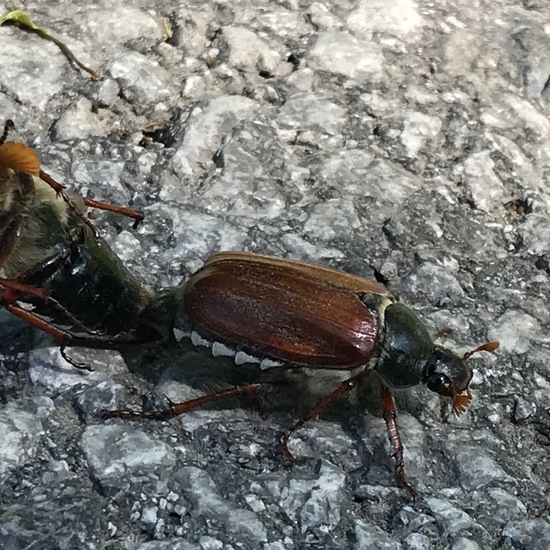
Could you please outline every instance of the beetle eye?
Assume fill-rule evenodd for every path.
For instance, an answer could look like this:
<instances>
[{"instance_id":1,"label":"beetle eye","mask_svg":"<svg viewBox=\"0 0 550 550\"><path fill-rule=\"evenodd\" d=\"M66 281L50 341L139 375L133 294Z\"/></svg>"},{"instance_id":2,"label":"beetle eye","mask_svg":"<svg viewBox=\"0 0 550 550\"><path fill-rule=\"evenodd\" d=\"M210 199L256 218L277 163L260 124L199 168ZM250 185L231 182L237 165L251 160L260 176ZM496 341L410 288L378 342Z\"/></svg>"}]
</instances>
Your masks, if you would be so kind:
<instances>
[{"instance_id":1,"label":"beetle eye","mask_svg":"<svg viewBox=\"0 0 550 550\"><path fill-rule=\"evenodd\" d=\"M452 383L448 376L440 373L436 373L429 377L426 383L429 390L444 396L452 396L454 392L451 389Z\"/></svg>"}]
</instances>

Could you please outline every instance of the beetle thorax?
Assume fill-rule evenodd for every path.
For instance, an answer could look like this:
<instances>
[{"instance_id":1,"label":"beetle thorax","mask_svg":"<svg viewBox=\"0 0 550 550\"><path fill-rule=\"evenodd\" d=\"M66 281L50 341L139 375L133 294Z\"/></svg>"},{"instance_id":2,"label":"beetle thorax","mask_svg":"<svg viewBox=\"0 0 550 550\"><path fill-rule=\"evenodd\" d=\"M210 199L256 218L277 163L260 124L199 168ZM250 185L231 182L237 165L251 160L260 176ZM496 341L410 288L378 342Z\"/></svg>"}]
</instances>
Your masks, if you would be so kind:
<instances>
[{"instance_id":1,"label":"beetle thorax","mask_svg":"<svg viewBox=\"0 0 550 550\"><path fill-rule=\"evenodd\" d=\"M384 331L380 355L375 369L382 378L391 388L402 388L422 383L424 367L434 348L431 336L419 319L404 305L397 303L392 303L384 309Z\"/></svg>"}]
</instances>

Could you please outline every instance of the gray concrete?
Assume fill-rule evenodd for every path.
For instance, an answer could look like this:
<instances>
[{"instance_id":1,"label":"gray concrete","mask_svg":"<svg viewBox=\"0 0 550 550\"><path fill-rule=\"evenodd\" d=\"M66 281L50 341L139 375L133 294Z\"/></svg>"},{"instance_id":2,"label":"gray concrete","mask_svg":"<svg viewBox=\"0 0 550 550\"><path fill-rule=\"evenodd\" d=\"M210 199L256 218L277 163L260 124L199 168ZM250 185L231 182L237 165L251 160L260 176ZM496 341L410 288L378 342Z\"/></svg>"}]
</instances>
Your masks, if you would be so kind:
<instances>
[{"instance_id":1,"label":"gray concrete","mask_svg":"<svg viewBox=\"0 0 550 550\"><path fill-rule=\"evenodd\" d=\"M549 548L550 342L550 186L550 87L550 6L546 0L339 0L327 2L117 0L64 2L24 2L33 19L65 41L77 56L103 74L97 83L70 64L54 45L14 28L0 27L0 112L17 123L15 138L36 148L45 169L76 193L142 208L147 218L136 232L126 220L103 214L95 221L108 242L144 281L156 287L178 284L216 250L241 249L320 263L369 277L378 271L396 294L422 316L432 330L447 325L454 329L447 345L465 352L488 339L500 339L500 351L474 356L473 402L463 418L453 418L448 405L422 387L399 394L399 419L409 480L422 494L416 506L394 480L383 420L373 411L343 402L297 433L290 446L303 463L292 467L279 450L278 439L303 410L264 403L199 410L169 422L102 420L98 410L137 405L148 388L180 400L196 394L185 380L185 363L180 356L164 363L160 377L141 376L115 352L75 350L70 353L94 365L94 374L82 374L64 364L52 343L18 321L2 317L0 372L0 547L7 549L244 549L389 548L425 549Z\"/></svg>"}]
</instances>

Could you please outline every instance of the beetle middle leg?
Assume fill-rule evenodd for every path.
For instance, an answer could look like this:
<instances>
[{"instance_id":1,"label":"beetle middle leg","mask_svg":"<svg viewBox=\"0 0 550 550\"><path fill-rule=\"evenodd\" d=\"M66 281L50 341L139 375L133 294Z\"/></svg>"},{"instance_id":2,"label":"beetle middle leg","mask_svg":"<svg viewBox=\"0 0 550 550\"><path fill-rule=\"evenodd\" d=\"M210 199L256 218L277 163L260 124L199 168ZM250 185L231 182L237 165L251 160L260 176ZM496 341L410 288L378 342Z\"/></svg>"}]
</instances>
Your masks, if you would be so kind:
<instances>
[{"instance_id":1,"label":"beetle middle leg","mask_svg":"<svg viewBox=\"0 0 550 550\"><path fill-rule=\"evenodd\" d=\"M393 448L393 457L395 461L395 477L402 487L410 493L414 500L416 500L417 494L416 490L405 480L404 471L403 448L396 420L397 415L394 398L389 388L382 383L381 395L383 416L386 423L388 436L390 443Z\"/></svg>"},{"instance_id":2,"label":"beetle middle leg","mask_svg":"<svg viewBox=\"0 0 550 550\"><path fill-rule=\"evenodd\" d=\"M352 378L345 381L312 408L299 420L288 429L281 439L282 450L285 455L291 462L296 463L297 461L288 448L288 443L290 436L308 421L317 416L320 412L346 392L348 392L357 386L357 378Z\"/></svg>"}]
</instances>

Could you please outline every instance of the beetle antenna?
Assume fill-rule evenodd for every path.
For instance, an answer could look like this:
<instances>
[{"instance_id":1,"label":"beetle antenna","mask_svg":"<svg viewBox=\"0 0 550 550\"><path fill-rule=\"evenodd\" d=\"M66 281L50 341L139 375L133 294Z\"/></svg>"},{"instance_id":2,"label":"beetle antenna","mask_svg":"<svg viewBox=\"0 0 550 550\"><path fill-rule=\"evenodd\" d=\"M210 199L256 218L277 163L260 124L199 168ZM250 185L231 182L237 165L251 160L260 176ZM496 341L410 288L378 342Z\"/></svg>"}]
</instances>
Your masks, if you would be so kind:
<instances>
[{"instance_id":1,"label":"beetle antenna","mask_svg":"<svg viewBox=\"0 0 550 550\"><path fill-rule=\"evenodd\" d=\"M489 341L473 350L468 352L464 353L463 359L465 360L469 359L472 355L481 351L490 351L490 352L494 351L499 348L500 344L496 341Z\"/></svg>"},{"instance_id":2,"label":"beetle antenna","mask_svg":"<svg viewBox=\"0 0 550 550\"><path fill-rule=\"evenodd\" d=\"M4 144L8 136L9 132L15 129L15 125L13 121L9 119L5 122L3 134L0 138L0 145Z\"/></svg>"},{"instance_id":3,"label":"beetle antenna","mask_svg":"<svg viewBox=\"0 0 550 550\"><path fill-rule=\"evenodd\" d=\"M454 383L450 389L452 393L453 409L456 415L459 416L467 409L471 400L471 394L467 387L471 377L471 370L470 372L470 376L467 381L464 388L461 388L461 392ZM464 353L463 359L466 360L476 353L483 351L494 351L499 347L499 343L496 341L489 341L471 351Z\"/></svg>"}]
</instances>

